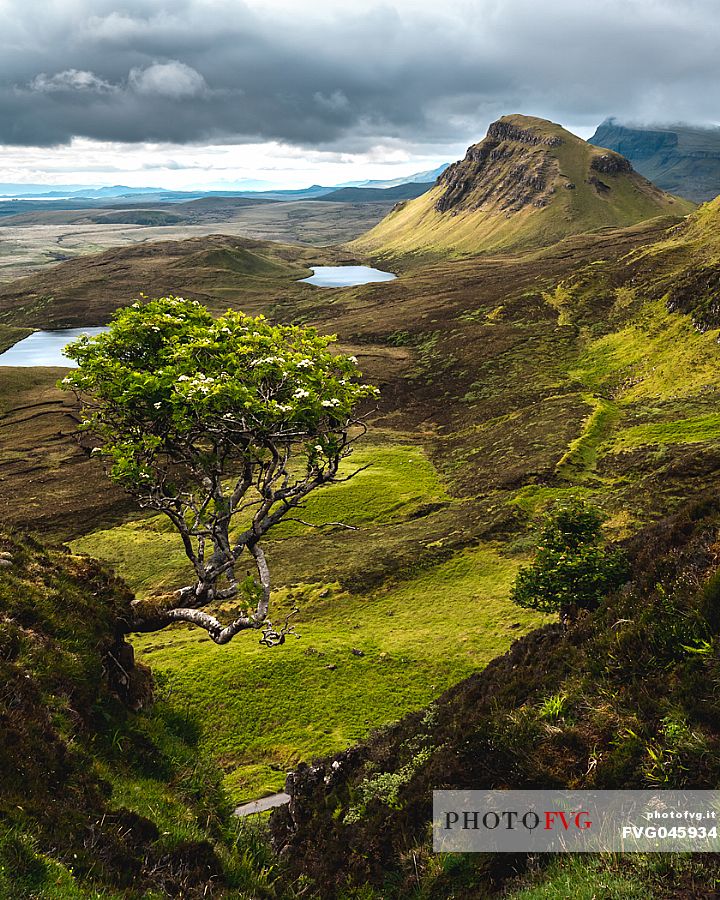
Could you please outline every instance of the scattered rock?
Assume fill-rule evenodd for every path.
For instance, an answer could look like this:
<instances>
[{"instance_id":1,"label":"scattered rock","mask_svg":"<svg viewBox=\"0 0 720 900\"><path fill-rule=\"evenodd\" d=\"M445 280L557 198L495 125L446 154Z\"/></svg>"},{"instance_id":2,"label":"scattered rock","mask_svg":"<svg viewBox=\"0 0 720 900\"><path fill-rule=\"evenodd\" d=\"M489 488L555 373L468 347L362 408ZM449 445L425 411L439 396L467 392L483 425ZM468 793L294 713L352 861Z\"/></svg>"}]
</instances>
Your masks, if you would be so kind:
<instances>
[{"instance_id":1,"label":"scattered rock","mask_svg":"<svg viewBox=\"0 0 720 900\"><path fill-rule=\"evenodd\" d=\"M329 664L325 666L325 670L326 669L330 671L334 671L338 668L336 664Z\"/></svg>"},{"instance_id":2,"label":"scattered rock","mask_svg":"<svg viewBox=\"0 0 720 900\"><path fill-rule=\"evenodd\" d=\"M329 588L327 588L318 594L318 598L323 599L328 598L326 597L330 596L330 592Z\"/></svg>"},{"instance_id":3,"label":"scattered rock","mask_svg":"<svg viewBox=\"0 0 720 900\"><path fill-rule=\"evenodd\" d=\"M606 153L601 155L597 155L592 158L590 165L592 169L601 173L614 175L616 174L633 172L632 164L625 157L615 153Z\"/></svg>"},{"instance_id":4,"label":"scattered rock","mask_svg":"<svg viewBox=\"0 0 720 900\"><path fill-rule=\"evenodd\" d=\"M351 651L352 654L358 657L362 657L365 655L363 651L359 649L355 648L352 648Z\"/></svg>"}]
</instances>

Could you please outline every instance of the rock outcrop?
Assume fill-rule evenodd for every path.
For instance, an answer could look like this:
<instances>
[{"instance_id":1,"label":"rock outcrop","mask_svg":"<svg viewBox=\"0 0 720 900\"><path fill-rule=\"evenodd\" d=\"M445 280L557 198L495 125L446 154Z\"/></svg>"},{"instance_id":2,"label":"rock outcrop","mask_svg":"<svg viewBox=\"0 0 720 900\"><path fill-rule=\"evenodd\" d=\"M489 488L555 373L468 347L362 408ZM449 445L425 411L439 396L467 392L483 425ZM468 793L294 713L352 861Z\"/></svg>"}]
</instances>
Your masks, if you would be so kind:
<instances>
[{"instance_id":1,"label":"rock outcrop","mask_svg":"<svg viewBox=\"0 0 720 900\"><path fill-rule=\"evenodd\" d=\"M511 139L488 139L470 147L464 159L451 165L438 180L438 185L444 187L444 191L435 203L435 209L442 213L464 209L482 209L489 204L506 211L518 211L529 205L540 208L548 204L548 196L552 191L558 167L552 159L535 153L529 154L507 142ZM540 142L527 132L511 128L507 131L523 136L520 143L536 147ZM507 173L501 178L497 177L501 163ZM471 196L470 203L464 202Z\"/></svg>"}]
</instances>

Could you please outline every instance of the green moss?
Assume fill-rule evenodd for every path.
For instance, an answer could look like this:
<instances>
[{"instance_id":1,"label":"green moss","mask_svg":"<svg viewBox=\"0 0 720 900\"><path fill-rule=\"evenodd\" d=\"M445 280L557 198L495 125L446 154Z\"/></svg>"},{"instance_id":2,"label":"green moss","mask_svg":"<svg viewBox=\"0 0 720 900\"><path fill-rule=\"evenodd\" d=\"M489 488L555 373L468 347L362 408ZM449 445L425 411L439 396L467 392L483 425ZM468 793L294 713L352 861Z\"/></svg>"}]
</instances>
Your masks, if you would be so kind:
<instances>
[{"instance_id":1,"label":"green moss","mask_svg":"<svg viewBox=\"0 0 720 900\"><path fill-rule=\"evenodd\" d=\"M715 385L717 380L718 360L717 331L700 334L694 329L688 316L668 313L661 300L646 303L641 313L624 327L592 342L569 374L596 392L610 392L625 403L661 398L687 398Z\"/></svg>"},{"instance_id":2,"label":"green moss","mask_svg":"<svg viewBox=\"0 0 720 900\"><path fill-rule=\"evenodd\" d=\"M594 468L597 461L599 445L620 418L620 411L617 404L604 398L592 397L587 400L594 408L584 425L581 435L570 444L569 448L557 464L556 473L562 477L570 477L579 478L590 473Z\"/></svg>"},{"instance_id":3,"label":"green moss","mask_svg":"<svg viewBox=\"0 0 720 900\"><path fill-rule=\"evenodd\" d=\"M609 449L613 452L625 451L648 445L695 443L720 439L720 413L710 413L705 415L696 416L668 422L640 425L620 431L612 439Z\"/></svg>"}]
</instances>

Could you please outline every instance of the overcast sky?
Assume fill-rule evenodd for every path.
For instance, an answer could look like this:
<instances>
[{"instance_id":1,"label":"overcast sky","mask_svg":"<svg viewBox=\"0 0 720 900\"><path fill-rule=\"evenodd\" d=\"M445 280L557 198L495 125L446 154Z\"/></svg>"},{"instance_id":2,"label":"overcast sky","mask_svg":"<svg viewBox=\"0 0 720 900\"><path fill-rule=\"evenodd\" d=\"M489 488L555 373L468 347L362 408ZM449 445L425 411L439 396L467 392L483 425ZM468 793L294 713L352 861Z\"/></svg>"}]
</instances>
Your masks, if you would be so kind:
<instances>
[{"instance_id":1,"label":"overcast sky","mask_svg":"<svg viewBox=\"0 0 720 900\"><path fill-rule=\"evenodd\" d=\"M631 121L718 123L720 3L715 0L372 0L128 0L123 4L91 0L0 0L0 182L27 182L156 185L171 187L225 185L248 177L287 186L403 176L456 158L483 136L490 121L508 112L523 112L555 120L586 138L608 114Z\"/></svg>"}]
</instances>

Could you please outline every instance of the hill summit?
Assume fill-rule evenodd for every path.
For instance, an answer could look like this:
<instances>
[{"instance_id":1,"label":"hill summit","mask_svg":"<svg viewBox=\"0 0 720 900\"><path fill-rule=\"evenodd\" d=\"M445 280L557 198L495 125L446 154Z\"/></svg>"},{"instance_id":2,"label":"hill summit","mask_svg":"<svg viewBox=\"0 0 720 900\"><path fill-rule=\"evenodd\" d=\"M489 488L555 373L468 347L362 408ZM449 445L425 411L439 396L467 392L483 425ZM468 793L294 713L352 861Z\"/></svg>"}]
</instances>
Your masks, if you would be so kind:
<instances>
[{"instance_id":1,"label":"hill summit","mask_svg":"<svg viewBox=\"0 0 720 900\"><path fill-rule=\"evenodd\" d=\"M628 160L614 151L597 148L552 122L528 116L509 115L491 124L484 140L468 149L466 156L446 169L429 192L410 202L401 203L372 230L353 242L356 249L386 256L417 252L452 252L468 254L483 252L537 247L551 244L570 234L586 232L603 227L622 227L662 215L686 215L694 204L665 193L636 172Z\"/></svg>"}]
</instances>

